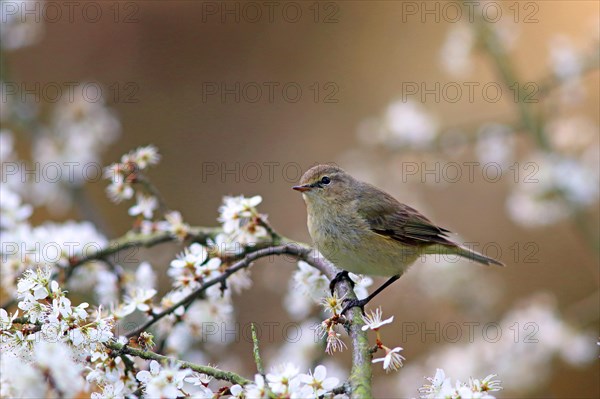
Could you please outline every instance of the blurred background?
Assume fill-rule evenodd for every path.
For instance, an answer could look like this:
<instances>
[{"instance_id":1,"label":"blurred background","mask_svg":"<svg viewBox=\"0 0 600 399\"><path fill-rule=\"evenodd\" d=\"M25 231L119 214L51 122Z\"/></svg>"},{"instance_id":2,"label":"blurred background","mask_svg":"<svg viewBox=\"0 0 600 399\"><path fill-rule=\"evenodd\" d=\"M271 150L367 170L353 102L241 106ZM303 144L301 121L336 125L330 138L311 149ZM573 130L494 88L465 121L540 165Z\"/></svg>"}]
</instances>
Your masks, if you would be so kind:
<instances>
[{"instance_id":1,"label":"blurred background","mask_svg":"<svg viewBox=\"0 0 600 399\"><path fill-rule=\"evenodd\" d=\"M430 258L418 262L402 279L373 302L396 320L383 337L404 347L405 367L390 376L374 366L374 386L377 397L411 397L438 366L457 379L497 373L505 386L499 397L592 398L600 396L598 346L600 301L599 234L599 2L589 1L491 1L474 10L472 23L463 3L394 1L278 2L276 6L239 2L170 1L79 2L71 10L65 2L25 2L42 18L21 18L22 2L2 1L2 156L34 162L93 162L107 166L135 147L154 143L162 155L161 164L149 173L170 208L179 210L190 225L215 226L223 195L262 195L261 210L280 234L309 243L304 203L290 187L314 163L335 162L353 174L380 187L459 235L456 239L507 263L504 269ZM132 227L126 204L113 205L105 196L106 182L91 170L91 178L41 185L20 195L35 206L31 224L71 219L91 220L108 239L119 237ZM287 323L318 315L318 309L289 310L289 281L295 264L278 259L257 263L253 270L254 287L234 298L236 323ZM285 329L276 326L272 339L263 338L269 366L287 357L309 365L323 355L304 321L301 342L284 343ZM254 373L250 342L242 336L218 351L196 343L184 356L197 356L247 375ZM164 271L181 246L167 245L138 253L138 260L148 260L156 271L163 291L171 285ZM349 353L325 358L342 376L349 371ZM64 135L64 125L87 117L87 130ZM70 85L75 97L67 99ZM95 100L99 87L102 100Z\"/></svg>"}]
</instances>

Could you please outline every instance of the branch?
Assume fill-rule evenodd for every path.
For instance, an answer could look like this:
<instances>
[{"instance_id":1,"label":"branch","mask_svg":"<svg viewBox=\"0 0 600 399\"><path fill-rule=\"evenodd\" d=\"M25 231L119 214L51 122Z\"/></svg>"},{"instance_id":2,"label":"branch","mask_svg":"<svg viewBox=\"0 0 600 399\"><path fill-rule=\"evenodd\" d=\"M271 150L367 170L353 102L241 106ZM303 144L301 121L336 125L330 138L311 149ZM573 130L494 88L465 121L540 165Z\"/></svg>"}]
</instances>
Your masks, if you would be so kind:
<instances>
[{"instance_id":1,"label":"branch","mask_svg":"<svg viewBox=\"0 0 600 399\"><path fill-rule=\"evenodd\" d=\"M224 283L229 276L242 269L249 267L251 263L260 258L272 255L277 255L301 253L309 250L303 247L301 252L294 250L295 244L290 244L281 246L263 248L250 253L241 260L229 267L219 276L204 283L199 287L180 301L158 313L152 315L150 319L140 326L127 334L127 339L139 334L164 317L172 313L179 307L187 305L197 298L210 287L216 284Z\"/></svg>"},{"instance_id":2,"label":"branch","mask_svg":"<svg viewBox=\"0 0 600 399\"><path fill-rule=\"evenodd\" d=\"M176 364L183 368L194 370L194 371L208 375L220 380L224 380L236 384L244 385L253 382L235 373L221 370L212 367L199 365L190 362L182 361L152 352L133 348L114 341L110 341L103 344L106 345L105 346L120 353L127 354L148 360L155 360L161 362L168 362Z\"/></svg>"},{"instance_id":3,"label":"branch","mask_svg":"<svg viewBox=\"0 0 600 399\"><path fill-rule=\"evenodd\" d=\"M352 367L349 380L350 386L351 398L368 398L372 397L371 390L371 383L372 371L371 364L372 356L370 352L367 333L360 328L364 325L360 309L356 307L348 311L349 317L352 322L349 327L349 334L352 341ZM297 256L302 260L311 265L319 270L331 281L340 271L331 263L325 259L315 250L305 248L297 252ZM345 296L350 300L357 299L350 284L344 279L336 284L336 288L340 297Z\"/></svg>"},{"instance_id":4,"label":"branch","mask_svg":"<svg viewBox=\"0 0 600 399\"><path fill-rule=\"evenodd\" d=\"M145 175L138 171L136 175L135 182L140 183L150 194L156 198L158 203L160 212L165 213L168 211L168 208L165 201L160 192Z\"/></svg>"},{"instance_id":5,"label":"branch","mask_svg":"<svg viewBox=\"0 0 600 399\"><path fill-rule=\"evenodd\" d=\"M265 373L262 361L260 354L258 337L257 336L255 325L254 323L251 323L251 329L253 344L253 354L254 358L257 368L258 373L260 373L264 378Z\"/></svg>"},{"instance_id":6,"label":"branch","mask_svg":"<svg viewBox=\"0 0 600 399\"><path fill-rule=\"evenodd\" d=\"M72 258L70 262L68 274L71 274L74 269L88 262L96 260L101 260L107 257L118 253L126 249L142 247L152 247L158 244L174 241L174 238L167 232L156 232L148 235L139 233L135 233L129 232L123 236L110 242L106 247L81 257ZM218 228L195 227L190 229L188 238L193 241L204 242L209 238L213 237L222 230Z\"/></svg>"}]
</instances>

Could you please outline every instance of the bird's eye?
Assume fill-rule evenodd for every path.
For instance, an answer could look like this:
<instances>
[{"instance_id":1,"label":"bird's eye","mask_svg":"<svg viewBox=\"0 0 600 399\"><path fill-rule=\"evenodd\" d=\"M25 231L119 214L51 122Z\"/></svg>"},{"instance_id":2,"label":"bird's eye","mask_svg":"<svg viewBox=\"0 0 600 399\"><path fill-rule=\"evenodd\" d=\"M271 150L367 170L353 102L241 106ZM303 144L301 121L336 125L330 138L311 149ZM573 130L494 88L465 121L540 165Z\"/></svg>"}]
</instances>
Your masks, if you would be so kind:
<instances>
[{"instance_id":1,"label":"bird's eye","mask_svg":"<svg viewBox=\"0 0 600 399\"><path fill-rule=\"evenodd\" d=\"M329 177L328 176L324 176L321 180L321 183L326 185L330 183L331 181Z\"/></svg>"}]
</instances>

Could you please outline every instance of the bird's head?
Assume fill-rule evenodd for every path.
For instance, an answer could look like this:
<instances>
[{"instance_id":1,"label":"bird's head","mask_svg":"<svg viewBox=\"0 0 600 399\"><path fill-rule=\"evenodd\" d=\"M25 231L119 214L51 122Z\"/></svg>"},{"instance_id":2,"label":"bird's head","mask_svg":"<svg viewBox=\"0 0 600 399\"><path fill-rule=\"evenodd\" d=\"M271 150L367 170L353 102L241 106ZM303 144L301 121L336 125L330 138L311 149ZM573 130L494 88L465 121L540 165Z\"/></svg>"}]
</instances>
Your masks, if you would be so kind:
<instances>
[{"instance_id":1,"label":"bird's head","mask_svg":"<svg viewBox=\"0 0 600 399\"><path fill-rule=\"evenodd\" d=\"M291 188L302 193L304 198L307 202L311 201L328 202L344 200L351 195L353 178L339 167L332 165L318 165L311 168L302 176L298 185Z\"/></svg>"}]
</instances>

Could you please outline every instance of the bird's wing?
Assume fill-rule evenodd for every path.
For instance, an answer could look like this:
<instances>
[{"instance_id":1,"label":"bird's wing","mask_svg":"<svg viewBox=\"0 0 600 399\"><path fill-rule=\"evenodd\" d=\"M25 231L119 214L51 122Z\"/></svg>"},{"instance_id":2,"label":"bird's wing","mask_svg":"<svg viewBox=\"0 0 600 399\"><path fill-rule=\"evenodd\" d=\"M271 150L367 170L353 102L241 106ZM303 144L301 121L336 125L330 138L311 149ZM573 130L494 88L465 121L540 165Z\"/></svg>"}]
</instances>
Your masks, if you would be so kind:
<instances>
[{"instance_id":1,"label":"bird's wing","mask_svg":"<svg viewBox=\"0 0 600 399\"><path fill-rule=\"evenodd\" d=\"M372 231L376 233L407 245L416 246L421 246L436 243L446 245L456 245L446 237L451 232L435 225L428 219L412 207L400 203L388 194L382 191L378 190L378 201L366 199L358 202L358 207L357 212L366 222ZM381 194L386 198L382 202Z\"/></svg>"}]
</instances>

